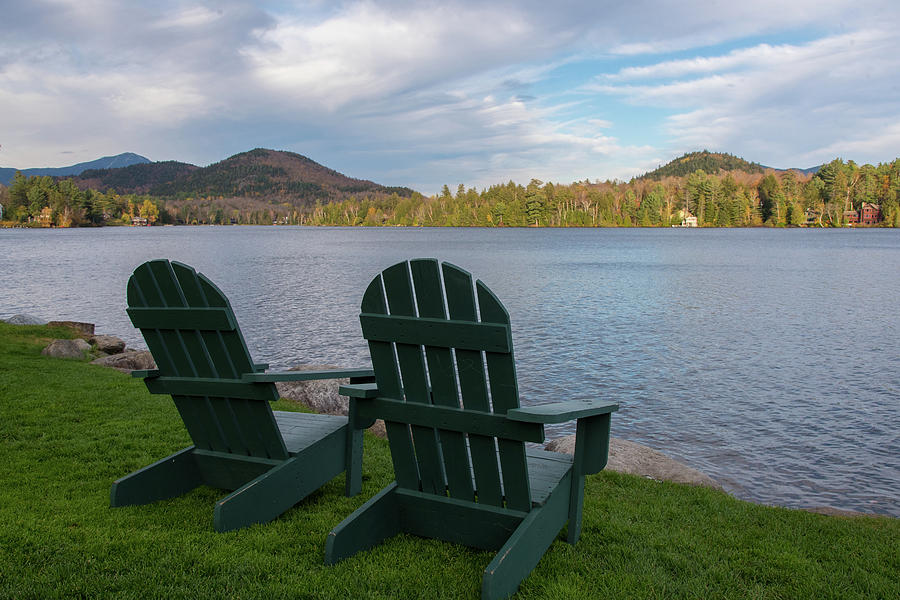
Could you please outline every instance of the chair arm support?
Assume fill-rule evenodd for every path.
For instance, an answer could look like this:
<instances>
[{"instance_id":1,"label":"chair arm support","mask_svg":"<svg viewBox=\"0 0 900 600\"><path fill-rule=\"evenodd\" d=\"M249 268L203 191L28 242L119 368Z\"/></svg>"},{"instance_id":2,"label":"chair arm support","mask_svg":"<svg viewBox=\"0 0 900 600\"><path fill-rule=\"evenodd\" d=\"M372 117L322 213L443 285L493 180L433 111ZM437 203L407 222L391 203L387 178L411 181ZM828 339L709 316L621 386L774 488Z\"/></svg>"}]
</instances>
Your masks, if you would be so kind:
<instances>
[{"instance_id":1,"label":"chair arm support","mask_svg":"<svg viewBox=\"0 0 900 600\"><path fill-rule=\"evenodd\" d=\"M600 472L607 464L609 453L611 411L598 415L578 418L576 428L576 441L573 467L576 473L582 475Z\"/></svg>"},{"instance_id":2,"label":"chair arm support","mask_svg":"<svg viewBox=\"0 0 900 600\"><path fill-rule=\"evenodd\" d=\"M241 380L249 382L265 383L320 380L329 379L351 378L351 380L373 378L374 376L372 369L335 369L331 370L305 371L297 371L266 373L246 373L242 375Z\"/></svg>"},{"instance_id":3,"label":"chair arm support","mask_svg":"<svg viewBox=\"0 0 900 600\"><path fill-rule=\"evenodd\" d=\"M601 400L575 400L570 401L523 407L510 410L506 413L507 418L518 421L548 424L562 423L567 421L611 413L618 410L619 406L615 403L611 403Z\"/></svg>"},{"instance_id":4,"label":"chair arm support","mask_svg":"<svg viewBox=\"0 0 900 600\"><path fill-rule=\"evenodd\" d=\"M160 371L157 369L150 369L148 370L135 370L131 371L131 376L135 378L154 378L160 376Z\"/></svg>"},{"instance_id":5,"label":"chair arm support","mask_svg":"<svg viewBox=\"0 0 900 600\"><path fill-rule=\"evenodd\" d=\"M358 403L365 400L376 398L378 394L377 385L373 382L369 383L352 383L349 385L343 385L339 387L339 394L349 397L349 406L348 419L352 428L361 429L365 429L372 426L375 422L375 418L364 418L359 416Z\"/></svg>"},{"instance_id":6,"label":"chair arm support","mask_svg":"<svg viewBox=\"0 0 900 600\"><path fill-rule=\"evenodd\" d=\"M378 391L376 383L358 383L360 384L340 385L339 390L340 395L349 396L347 397L364 399L369 398L374 398L378 396Z\"/></svg>"}]
</instances>

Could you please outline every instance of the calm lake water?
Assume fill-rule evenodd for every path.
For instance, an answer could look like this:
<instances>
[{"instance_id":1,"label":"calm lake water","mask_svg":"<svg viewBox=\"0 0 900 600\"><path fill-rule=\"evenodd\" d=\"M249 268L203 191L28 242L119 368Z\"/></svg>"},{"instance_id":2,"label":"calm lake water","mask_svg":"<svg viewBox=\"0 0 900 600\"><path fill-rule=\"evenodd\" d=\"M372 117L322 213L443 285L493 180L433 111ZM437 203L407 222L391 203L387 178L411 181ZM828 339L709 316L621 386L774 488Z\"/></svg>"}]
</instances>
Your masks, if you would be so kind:
<instances>
[{"instance_id":1,"label":"calm lake water","mask_svg":"<svg viewBox=\"0 0 900 600\"><path fill-rule=\"evenodd\" d=\"M714 477L736 496L764 503L791 506L825 505L900 516L900 230L709 230L643 229L539 230L253 227L168 227L55 230L0 230L0 318L23 312L46 318L95 322L98 332L118 335L137 348L144 344L125 314L125 285L130 272L144 260L163 257L185 261L210 277L229 296L255 360L283 368L299 363L364 364L368 360L357 319L359 300L370 279L383 268L409 257L435 257L464 267L491 287L511 313L523 404L596 396L617 401L622 409L613 417L613 435L650 445ZM548 438L568 432L557 428Z\"/></svg>"}]
</instances>

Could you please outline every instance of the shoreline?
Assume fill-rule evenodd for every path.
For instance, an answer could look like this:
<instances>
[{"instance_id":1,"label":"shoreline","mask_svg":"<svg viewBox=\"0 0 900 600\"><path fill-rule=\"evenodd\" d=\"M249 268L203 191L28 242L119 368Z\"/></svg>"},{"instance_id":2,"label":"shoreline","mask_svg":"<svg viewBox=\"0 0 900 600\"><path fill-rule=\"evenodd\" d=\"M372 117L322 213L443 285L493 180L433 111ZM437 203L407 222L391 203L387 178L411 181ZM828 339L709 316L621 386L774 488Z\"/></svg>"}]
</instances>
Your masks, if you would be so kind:
<instances>
[{"instance_id":1,"label":"shoreline","mask_svg":"<svg viewBox=\"0 0 900 600\"><path fill-rule=\"evenodd\" d=\"M625 439L610 437L609 462L604 469L656 480L712 488L736 498L760 505L766 504L734 496L712 477L669 456L660 450ZM29 315L15 315L4 322L16 325L46 325L70 328L79 339L91 341L95 350L100 344L116 340L112 347L119 348L114 354L97 350L101 355L89 363L129 373L134 370L156 368L148 350L128 349L119 337L108 335L94 335L94 324L71 321L45 321ZM319 380L304 382L277 383L279 395L285 399L302 405L318 413L347 415L347 399L337 393L341 380ZM870 513L824 505L820 506L798 507L779 505L766 505L832 516L849 517L896 517L878 513ZM575 435L571 434L547 441L544 450L574 454ZM333 369L341 367L330 365L304 365L293 367L287 370ZM383 423L378 423L369 429L376 437L387 438Z\"/></svg>"}]
</instances>

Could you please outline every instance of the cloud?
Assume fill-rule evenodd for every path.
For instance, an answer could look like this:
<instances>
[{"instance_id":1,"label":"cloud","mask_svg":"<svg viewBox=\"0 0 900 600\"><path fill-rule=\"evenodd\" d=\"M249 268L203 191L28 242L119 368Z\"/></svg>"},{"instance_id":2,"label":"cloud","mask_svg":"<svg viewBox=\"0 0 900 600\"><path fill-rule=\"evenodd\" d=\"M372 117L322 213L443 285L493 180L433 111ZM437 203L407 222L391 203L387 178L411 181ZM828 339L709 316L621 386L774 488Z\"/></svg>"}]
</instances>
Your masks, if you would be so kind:
<instances>
[{"instance_id":1,"label":"cloud","mask_svg":"<svg viewBox=\"0 0 900 600\"><path fill-rule=\"evenodd\" d=\"M890 1L722 3L713 7L639 1L614 5L589 2L431 2L369 1L288 3L229 0L212 4L175 0L124 3L107 0L31 0L3 8L9 26L0 40L0 132L4 166L48 166L63 149L76 152L64 159L86 160L128 149L155 158L206 164L258 145L296 151L350 175L433 192L451 181L481 186L508 180L628 177L654 167L680 151L712 146L763 161L815 160L842 147L861 152L857 160L890 150L897 113L897 43L892 40L900 12ZM775 34L806 38L806 43L790 42ZM747 38L767 34L766 44Z\"/></svg>"},{"instance_id":2,"label":"cloud","mask_svg":"<svg viewBox=\"0 0 900 600\"><path fill-rule=\"evenodd\" d=\"M602 94L618 96L633 104L676 109L665 121L665 129L672 137L671 145L681 151L700 148L723 149L776 165L805 160L811 164L832 159L839 148L856 148L855 160L890 160L897 151L877 142L900 118L900 100L896 75L900 66L900 42L892 30L869 29L819 39L805 44L757 45L720 55L665 61L637 67L628 67L598 78L586 88Z\"/></svg>"}]
</instances>

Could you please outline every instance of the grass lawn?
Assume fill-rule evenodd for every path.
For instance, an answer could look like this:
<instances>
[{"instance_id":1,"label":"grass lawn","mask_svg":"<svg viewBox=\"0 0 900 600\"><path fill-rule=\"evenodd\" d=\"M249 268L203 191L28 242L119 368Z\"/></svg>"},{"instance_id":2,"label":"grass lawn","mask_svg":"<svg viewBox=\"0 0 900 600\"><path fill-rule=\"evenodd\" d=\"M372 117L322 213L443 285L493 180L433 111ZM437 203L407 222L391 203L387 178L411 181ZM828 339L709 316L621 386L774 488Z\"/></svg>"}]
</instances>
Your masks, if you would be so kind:
<instances>
[{"instance_id":1,"label":"grass lawn","mask_svg":"<svg viewBox=\"0 0 900 600\"><path fill-rule=\"evenodd\" d=\"M213 530L213 505L225 492L203 487L176 499L138 507L108 508L112 481L190 444L171 399L148 394L143 382L113 370L77 361L45 358L39 352L50 337L67 337L64 330L0 324L0 598L132 597L137 598L479 598L481 575L493 554L446 543L403 535L330 568L323 564L324 539L332 527L393 479L387 443L366 434L363 492L355 498L344 498L342 475L273 522L221 535ZM517 598L900 598L900 520L874 517L842 518L750 504L719 492L605 472L587 479L583 537L574 548L558 538L517 594ZM275 408L291 411L293 405L281 400Z\"/></svg>"}]
</instances>

